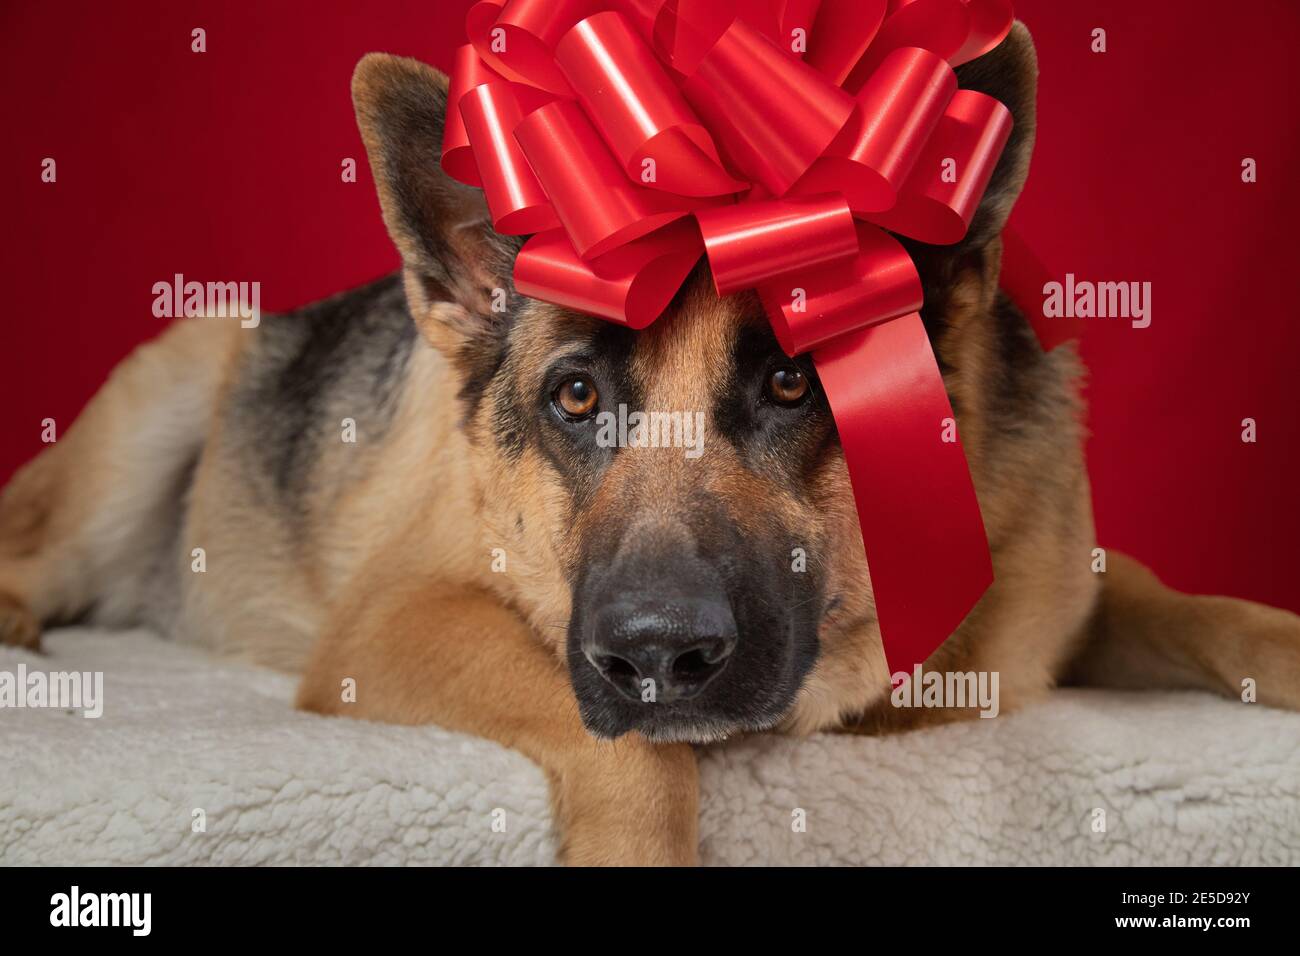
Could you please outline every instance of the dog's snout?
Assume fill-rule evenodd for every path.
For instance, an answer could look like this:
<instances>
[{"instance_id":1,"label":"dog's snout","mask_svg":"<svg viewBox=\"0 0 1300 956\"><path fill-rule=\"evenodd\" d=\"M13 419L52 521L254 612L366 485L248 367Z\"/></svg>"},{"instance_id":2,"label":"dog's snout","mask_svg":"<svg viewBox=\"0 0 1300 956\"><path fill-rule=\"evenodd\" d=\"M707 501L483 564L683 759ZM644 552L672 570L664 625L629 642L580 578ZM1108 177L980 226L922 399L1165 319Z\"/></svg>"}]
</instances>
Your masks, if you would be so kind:
<instances>
[{"instance_id":1,"label":"dog's snout","mask_svg":"<svg viewBox=\"0 0 1300 956\"><path fill-rule=\"evenodd\" d=\"M583 649L587 658L604 679L627 698L649 702L667 702L692 698L723 670L736 644L736 624L729 605L724 598L682 598L674 600L647 600L619 601L606 606L597 614Z\"/></svg>"}]
</instances>

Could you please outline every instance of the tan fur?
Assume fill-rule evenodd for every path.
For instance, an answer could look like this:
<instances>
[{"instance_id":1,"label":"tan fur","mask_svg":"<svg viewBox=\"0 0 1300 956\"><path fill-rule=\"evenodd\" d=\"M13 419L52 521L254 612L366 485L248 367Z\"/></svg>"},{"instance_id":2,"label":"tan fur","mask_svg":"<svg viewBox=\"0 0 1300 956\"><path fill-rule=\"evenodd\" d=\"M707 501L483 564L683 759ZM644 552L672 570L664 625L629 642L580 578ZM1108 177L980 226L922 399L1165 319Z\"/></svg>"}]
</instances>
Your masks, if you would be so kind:
<instances>
[{"instance_id":1,"label":"tan fur","mask_svg":"<svg viewBox=\"0 0 1300 956\"><path fill-rule=\"evenodd\" d=\"M1110 555L1104 590L1096 607L1086 646L1064 675L1066 682L1131 689L1156 688L1204 690L1243 700L1248 681L1253 684L1258 703L1300 711L1300 627L1295 614L1256 603L1227 597L1185 595L1167 588L1148 569L1122 554Z\"/></svg>"},{"instance_id":2,"label":"tan fur","mask_svg":"<svg viewBox=\"0 0 1300 956\"><path fill-rule=\"evenodd\" d=\"M475 581L478 577L466 559L472 549L434 546L439 537L464 543L478 539L472 490L454 476L464 455L464 438L454 427L431 427L429 410L452 405L454 386L438 353L422 348L417 354L388 441L369 442L362 422L356 447L339 444L336 456L377 455L375 466L340 499L316 502L330 520L312 527L307 545L293 541L244 496L235 468L236 446L250 438L214 429L197 472L184 544L207 549L208 572L184 577L187 619L199 622L195 639L220 650L285 670L299 671L339 600L372 561L400 569L414 579ZM419 538L408 533L412 527L421 529Z\"/></svg>"},{"instance_id":3,"label":"tan fur","mask_svg":"<svg viewBox=\"0 0 1300 956\"><path fill-rule=\"evenodd\" d=\"M0 498L0 590L21 598L41 621L58 621L77 613L98 597L98 617L108 624L130 620L137 614L152 584L151 567L162 547L163 522L185 489L184 466L191 450L201 442L238 342L237 324L191 320L174 323L164 336L135 350L114 372L71 427L39 456L17 472Z\"/></svg>"}]
</instances>

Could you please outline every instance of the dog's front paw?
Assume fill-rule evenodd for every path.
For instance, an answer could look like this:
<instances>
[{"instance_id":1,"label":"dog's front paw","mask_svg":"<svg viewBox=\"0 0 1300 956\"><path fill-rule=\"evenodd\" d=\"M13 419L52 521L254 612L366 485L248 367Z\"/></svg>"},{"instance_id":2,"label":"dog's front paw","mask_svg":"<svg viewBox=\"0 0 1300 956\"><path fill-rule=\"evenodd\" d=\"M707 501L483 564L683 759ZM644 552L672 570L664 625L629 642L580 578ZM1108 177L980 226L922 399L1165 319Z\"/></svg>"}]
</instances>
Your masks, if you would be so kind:
<instances>
[{"instance_id":1,"label":"dog's front paw","mask_svg":"<svg viewBox=\"0 0 1300 956\"><path fill-rule=\"evenodd\" d=\"M694 753L688 744L652 745L632 735L617 742L598 745L598 757L586 760L553 778L552 790L562 831L561 861L570 866L693 866L698 864L698 775Z\"/></svg>"},{"instance_id":2,"label":"dog's front paw","mask_svg":"<svg viewBox=\"0 0 1300 956\"><path fill-rule=\"evenodd\" d=\"M41 626L39 621L27 606L19 600L4 593L0 593L0 645L16 646L35 651L40 651Z\"/></svg>"},{"instance_id":3,"label":"dog's front paw","mask_svg":"<svg viewBox=\"0 0 1300 956\"><path fill-rule=\"evenodd\" d=\"M626 818L612 824L608 821L578 820L567 826L559 856L560 861L567 867L691 867L700 865L695 827L691 827L688 835L684 827L662 827L651 821Z\"/></svg>"}]
</instances>

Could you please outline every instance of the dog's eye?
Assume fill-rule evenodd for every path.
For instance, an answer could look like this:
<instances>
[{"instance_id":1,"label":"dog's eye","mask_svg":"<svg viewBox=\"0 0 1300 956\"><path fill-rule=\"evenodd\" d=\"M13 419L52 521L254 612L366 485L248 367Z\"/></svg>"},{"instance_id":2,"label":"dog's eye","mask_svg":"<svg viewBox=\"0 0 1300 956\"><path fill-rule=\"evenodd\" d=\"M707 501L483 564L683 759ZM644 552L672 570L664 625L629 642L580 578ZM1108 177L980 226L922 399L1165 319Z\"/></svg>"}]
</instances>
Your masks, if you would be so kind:
<instances>
[{"instance_id":1,"label":"dog's eye","mask_svg":"<svg viewBox=\"0 0 1300 956\"><path fill-rule=\"evenodd\" d=\"M773 371L767 381L767 394L772 401L782 406L793 407L803 402L809 393L809 383L802 371L793 366L784 366Z\"/></svg>"},{"instance_id":2,"label":"dog's eye","mask_svg":"<svg viewBox=\"0 0 1300 956\"><path fill-rule=\"evenodd\" d=\"M580 419L590 416L595 409L598 399L598 394L593 382L580 376L573 376L563 381L557 388L554 394L554 403L567 418Z\"/></svg>"}]
</instances>

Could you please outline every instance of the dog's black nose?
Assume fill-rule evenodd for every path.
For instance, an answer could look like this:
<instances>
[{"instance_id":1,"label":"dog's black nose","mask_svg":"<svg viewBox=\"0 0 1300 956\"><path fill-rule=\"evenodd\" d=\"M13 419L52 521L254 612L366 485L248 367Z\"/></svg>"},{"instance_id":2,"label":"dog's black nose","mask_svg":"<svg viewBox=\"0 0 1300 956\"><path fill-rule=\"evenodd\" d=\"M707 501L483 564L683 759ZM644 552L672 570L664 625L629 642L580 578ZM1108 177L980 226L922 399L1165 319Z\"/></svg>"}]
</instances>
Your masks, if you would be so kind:
<instances>
[{"instance_id":1,"label":"dog's black nose","mask_svg":"<svg viewBox=\"0 0 1300 956\"><path fill-rule=\"evenodd\" d=\"M620 600L605 606L596 614L583 645L584 655L604 678L627 698L648 702L668 702L695 697L724 667L736 644L736 625L729 604L717 598L681 598L673 600Z\"/></svg>"}]
</instances>

